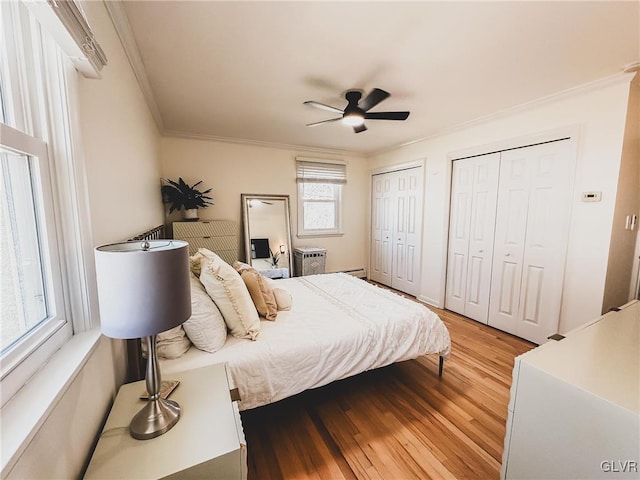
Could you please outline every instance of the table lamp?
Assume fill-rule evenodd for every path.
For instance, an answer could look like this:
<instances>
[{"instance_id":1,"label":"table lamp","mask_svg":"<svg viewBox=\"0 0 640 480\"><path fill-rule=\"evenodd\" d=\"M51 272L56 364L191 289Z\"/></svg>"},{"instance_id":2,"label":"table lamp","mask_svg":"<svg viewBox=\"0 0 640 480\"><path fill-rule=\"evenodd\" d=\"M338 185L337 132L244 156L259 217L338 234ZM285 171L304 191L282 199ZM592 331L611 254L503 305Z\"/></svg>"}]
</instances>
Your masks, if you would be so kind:
<instances>
[{"instance_id":1,"label":"table lamp","mask_svg":"<svg viewBox=\"0 0 640 480\"><path fill-rule=\"evenodd\" d=\"M98 294L102 333L108 337L122 339L143 338L147 345L148 356L146 374L146 386L149 398L144 407L132 419L129 428L132 437L143 440L157 437L165 433L179 421L180 407L175 401L164 399L160 396L161 377L157 359L156 344L156 335L182 324L191 316L191 303L188 243L176 240L153 240L118 243L100 246L95 251Z\"/></svg>"}]
</instances>

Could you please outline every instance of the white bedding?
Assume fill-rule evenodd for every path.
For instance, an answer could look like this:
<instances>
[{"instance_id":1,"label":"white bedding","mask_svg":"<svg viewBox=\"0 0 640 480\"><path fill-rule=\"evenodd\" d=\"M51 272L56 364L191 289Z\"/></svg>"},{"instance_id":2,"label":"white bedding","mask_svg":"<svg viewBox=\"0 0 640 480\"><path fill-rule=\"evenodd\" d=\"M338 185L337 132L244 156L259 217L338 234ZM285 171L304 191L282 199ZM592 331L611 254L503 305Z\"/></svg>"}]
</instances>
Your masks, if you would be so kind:
<instances>
[{"instance_id":1,"label":"white bedding","mask_svg":"<svg viewBox=\"0 0 640 480\"><path fill-rule=\"evenodd\" d=\"M261 321L261 331L256 341L228 336L222 349L212 354L192 347L182 358L161 361L161 372L166 379L173 372L226 361L233 382L240 394L239 409L244 410L268 404L316 387L372 369L427 354L436 354L447 357L450 351L450 339L448 331L438 316L422 305L343 273L280 279L277 286L287 289L293 296L293 308L289 311L280 311L276 321Z\"/></svg>"}]
</instances>

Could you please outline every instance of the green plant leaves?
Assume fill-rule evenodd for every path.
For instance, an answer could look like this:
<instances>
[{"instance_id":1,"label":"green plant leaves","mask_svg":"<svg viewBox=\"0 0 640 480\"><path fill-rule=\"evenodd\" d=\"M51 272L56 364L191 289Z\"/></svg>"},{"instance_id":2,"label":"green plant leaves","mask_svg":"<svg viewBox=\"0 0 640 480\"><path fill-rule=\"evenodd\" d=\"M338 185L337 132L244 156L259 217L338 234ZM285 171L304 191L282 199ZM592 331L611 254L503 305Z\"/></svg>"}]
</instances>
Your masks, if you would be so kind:
<instances>
[{"instance_id":1,"label":"green plant leaves","mask_svg":"<svg viewBox=\"0 0 640 480\"><path fill-rule=\"evenodd\" d=\"M212 191L211 187L203 192L195 188L203 182L199 181L192 186L188 185L180 176L178 182L168 179L165 180L167 183L161 187L161 191L163 198L163 202L170 204L169 213L184 208L185 210L203 208L213 204L213 197L206 195Z\"/></svg>"}]
</instances>

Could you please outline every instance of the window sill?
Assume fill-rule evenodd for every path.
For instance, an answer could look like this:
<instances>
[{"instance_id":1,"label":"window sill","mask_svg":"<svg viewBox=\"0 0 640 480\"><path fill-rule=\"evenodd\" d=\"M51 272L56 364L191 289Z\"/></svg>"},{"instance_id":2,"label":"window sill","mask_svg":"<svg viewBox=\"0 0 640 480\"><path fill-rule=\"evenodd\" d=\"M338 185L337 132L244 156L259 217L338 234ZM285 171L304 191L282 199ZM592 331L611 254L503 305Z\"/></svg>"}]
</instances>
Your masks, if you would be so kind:
<instances>
[{"instance_id":1,"label":"window sill","mask_svg":"<svg viewBox=\"0 0 640 480\"><path fill-rule=\"evenodd\" d=\"M101 337L101 329L97 328L75 335L51 357L50 361L45 364L0 410L1 437L0 454L0 478L5 478L42 425L82 368L96 347Z\"/></svg>"},{"instance_id":2,"label":"window sill","mask_svg":"<svg viewBox=\"0 0 640 480\"><path fill-rule=\"evenodd\" d=\"M297 233L297 238L313 238L332 237L337 237L344 236L344 233L319 233L315 232L313 233Z\"/></svg>"}]
</instances>

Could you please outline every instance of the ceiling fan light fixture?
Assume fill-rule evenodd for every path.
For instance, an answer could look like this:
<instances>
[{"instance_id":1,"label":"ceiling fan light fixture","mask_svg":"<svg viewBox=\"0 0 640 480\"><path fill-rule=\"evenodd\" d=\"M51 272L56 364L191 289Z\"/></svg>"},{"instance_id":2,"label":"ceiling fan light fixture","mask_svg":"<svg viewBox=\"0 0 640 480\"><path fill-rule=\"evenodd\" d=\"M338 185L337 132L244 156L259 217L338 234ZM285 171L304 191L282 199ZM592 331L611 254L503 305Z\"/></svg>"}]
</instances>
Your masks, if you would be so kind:
<instances>
[{"instance_id":1,"label":"ceiling fan light fixture","mask_svg":"<svg viewBox=\"0 0 640 480\"><path fill-rule=\"evenodd\" d=\"M361 115L357 113L348 113L343 116L342 121L345 125L354 126L360 126L364 124L364 116Z\"/></svg>"}]
</instances>

